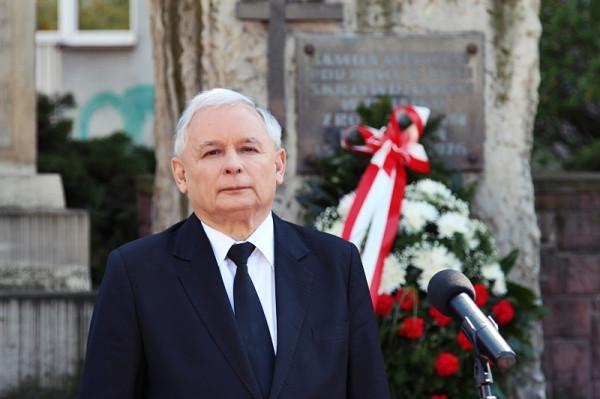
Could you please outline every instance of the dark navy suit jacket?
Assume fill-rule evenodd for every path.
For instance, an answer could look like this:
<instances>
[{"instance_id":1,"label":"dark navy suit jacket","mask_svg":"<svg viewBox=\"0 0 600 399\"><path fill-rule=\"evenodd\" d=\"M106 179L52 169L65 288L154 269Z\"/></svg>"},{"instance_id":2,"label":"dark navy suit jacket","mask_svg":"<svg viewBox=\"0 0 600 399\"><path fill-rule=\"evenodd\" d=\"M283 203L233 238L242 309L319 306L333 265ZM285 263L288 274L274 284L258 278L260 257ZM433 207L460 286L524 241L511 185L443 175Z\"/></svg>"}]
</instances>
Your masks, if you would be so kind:
<instances>
[{"instance_id":1,"label":"dark navy suit jacket","mask_svg":"<svg viewBox=\"0 0 600 399\"><path fill-rule=\"evenodd\" d=\"M193 215L163 232L128 243L110 254L91 322L80 399L128 399L132 398L173 399L203 398L262 399L248 360L243 351L235 320L210 243L197 217ZM270 399L289 398L334 399L338 398L387 399L389 395L374 315L358 251L355 246L336 237L288 223L274 216L276 305L278 346Z\"/></svg>"}]
</instances>

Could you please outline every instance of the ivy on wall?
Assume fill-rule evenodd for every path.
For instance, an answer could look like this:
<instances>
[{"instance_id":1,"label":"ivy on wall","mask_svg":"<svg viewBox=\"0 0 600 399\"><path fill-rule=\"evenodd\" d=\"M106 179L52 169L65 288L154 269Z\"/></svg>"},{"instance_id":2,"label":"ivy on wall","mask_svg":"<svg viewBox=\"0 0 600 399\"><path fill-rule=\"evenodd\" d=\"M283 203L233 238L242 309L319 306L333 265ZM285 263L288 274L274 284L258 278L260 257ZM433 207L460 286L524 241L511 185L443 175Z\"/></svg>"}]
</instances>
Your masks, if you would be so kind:
<instances>
[{"instance_id":1,"label":"ivy on wall","mask_svg":"<svg viewBox=\"0 0 600 399\"><path fill-rule=\"evenodd\" d=\"M109 251L126 242L138 238L138 227L136 197L136 180L138 176L154 172L155 163L153 150L133 144L130 138L121 131L106 137L92 139L85 141L71 139L72 121L64 116L64 112L74 107L75 101L71 95L50 97L38 95L38 170L43 173L57 173L61 175L68 207L86 209L90 212L91 238L91 255L90 259L93 286L97 286L101 279Z\"/></svg>"},{"instance_id":2,"label":"ivy on wall","mask_svg":"<svg viewBox=\"0 0 600 399\"><path fill-rule=\"evenodd\" d=\"M541 4L541 17L543 32L540 43L541 71L540 100L535 124L534 165L544 169L590 170L600 171L600 159L597 155L600 150L600 71L600 0L543 0Z\"/></svg>"}]
</instances>

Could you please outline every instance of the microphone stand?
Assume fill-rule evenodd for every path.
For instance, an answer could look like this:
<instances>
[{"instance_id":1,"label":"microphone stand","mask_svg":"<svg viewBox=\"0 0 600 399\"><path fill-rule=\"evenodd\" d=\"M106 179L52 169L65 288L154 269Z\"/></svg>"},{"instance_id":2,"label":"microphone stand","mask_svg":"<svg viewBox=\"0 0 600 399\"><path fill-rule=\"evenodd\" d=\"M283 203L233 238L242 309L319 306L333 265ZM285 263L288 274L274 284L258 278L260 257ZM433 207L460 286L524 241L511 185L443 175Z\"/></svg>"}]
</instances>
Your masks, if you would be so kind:
<instances>
[{"instance_id":1,"label":"microphone stand","mask_svg":"<svg viewBox=\"0 0 600 399\"><path fill-rule=\"evenodd\" d=\"M471 328L470 322L467 318L463 323L463 327L465 323L467 328L463 328L463 331L470 335L473 344L475 357L474 362L474 378L480 394L480 399L497 399L497 397L493 395L492 389L493 379L492 373L487 359L480 353L477 342L477 331ZM497 330L497 324L490 318L490 319Z\"/></svg>"}]
</instances>

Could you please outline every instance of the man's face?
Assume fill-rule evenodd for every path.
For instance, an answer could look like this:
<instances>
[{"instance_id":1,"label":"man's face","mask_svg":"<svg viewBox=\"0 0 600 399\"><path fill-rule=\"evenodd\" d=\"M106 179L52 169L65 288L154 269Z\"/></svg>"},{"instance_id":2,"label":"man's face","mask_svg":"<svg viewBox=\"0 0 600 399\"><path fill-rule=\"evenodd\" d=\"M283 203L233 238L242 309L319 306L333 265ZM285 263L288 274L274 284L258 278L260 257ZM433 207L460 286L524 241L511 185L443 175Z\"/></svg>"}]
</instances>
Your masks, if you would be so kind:
<instances>
[{"instance_id":1,"label":"man's face","mask_svg":"<svg viewBox=\"0 0 600 399\"><path fill-rule=\"evenodd\" d=\"M193 209L201 219L214 225L224 221L238 218L243 221L249 218L264 218L271 208L277 185L282 183L284 178L286 155L284 149L277 149L274 141L267 132L265 123L255 110L244 104L234 104L225 106L205 108L196 113L188 126L186 143L181 155L172 159L172 169L179 190L188 195Z\"/></svg>"}]
</instances>

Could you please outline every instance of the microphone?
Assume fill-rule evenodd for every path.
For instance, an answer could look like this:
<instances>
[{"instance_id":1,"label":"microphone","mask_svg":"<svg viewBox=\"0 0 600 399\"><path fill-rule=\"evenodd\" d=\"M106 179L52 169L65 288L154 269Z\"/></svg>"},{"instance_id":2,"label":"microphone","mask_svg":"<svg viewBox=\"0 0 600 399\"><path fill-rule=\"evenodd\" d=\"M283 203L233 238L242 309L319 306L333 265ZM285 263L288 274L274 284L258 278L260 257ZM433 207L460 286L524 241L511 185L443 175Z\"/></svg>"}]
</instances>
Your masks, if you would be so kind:
<instances>
[{"instance_id":1,"label":"microphone","mask_svg":"<svg viewBox=\"0 0 600 399\"><path fill-rule=\"evenodd\" d=\"M512 367L516 362L516 354L499 333L495 321L490 317L486 317L474 302L475 292L471 282L462 273L447 268L435 274L429 282L427 292L429 302L442 313L459 321L464 333L480 352L495 362L500 369L506 370Z\"/></svg>"}]
</instances>

